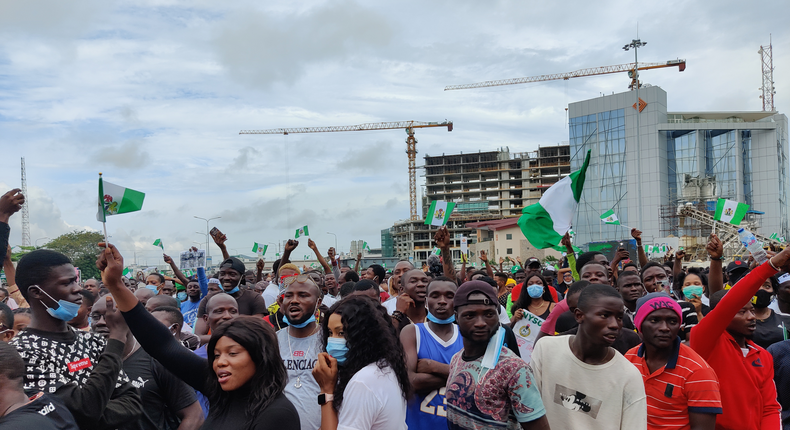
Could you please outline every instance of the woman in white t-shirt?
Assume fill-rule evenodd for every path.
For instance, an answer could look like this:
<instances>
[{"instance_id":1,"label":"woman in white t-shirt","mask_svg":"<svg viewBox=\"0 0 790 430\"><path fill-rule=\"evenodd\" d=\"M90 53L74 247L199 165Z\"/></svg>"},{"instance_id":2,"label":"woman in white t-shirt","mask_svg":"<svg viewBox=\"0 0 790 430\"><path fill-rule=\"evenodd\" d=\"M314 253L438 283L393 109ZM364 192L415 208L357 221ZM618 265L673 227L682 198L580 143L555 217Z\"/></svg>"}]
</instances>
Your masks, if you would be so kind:
<instances>
[{"instance_id":1,"label":"woman in white t-shirt","mask_svg":"<svg viewBox=\"0 0 790 430\"><path fill-rule=\"evenodd\" d=\"M331 307L322 320L323 339L326 352L320 353L313 374L321 389L318 401L321 406L321 430L350 429L405 430L407 400L411 390L402 346L386 311L381 305L364 296L350 296Z\"/></svg>"}]
</instances>

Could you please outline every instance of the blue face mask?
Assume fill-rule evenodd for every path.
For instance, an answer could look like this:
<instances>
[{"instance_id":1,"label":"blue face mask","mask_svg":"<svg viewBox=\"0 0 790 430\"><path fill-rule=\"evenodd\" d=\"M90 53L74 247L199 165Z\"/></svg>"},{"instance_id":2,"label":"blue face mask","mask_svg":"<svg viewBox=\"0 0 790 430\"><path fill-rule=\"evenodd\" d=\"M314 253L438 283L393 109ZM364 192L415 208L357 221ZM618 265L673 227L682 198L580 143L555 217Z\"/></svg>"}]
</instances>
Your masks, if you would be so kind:
<instances>
[{"instance_id":1,"label":"blue face mask","mask_svg":"<svg viewBox=\"0 0 790 430\"><path fill-rule=\"evenodd\" d=\"M147 288L155 293L159 293L158 292L157 286L148 284L146 287Z\"/></svg>"},{"instance_id":2,"label":"blue face mask","mask_svg":"<svg viewBox=\"0 0 790 430\"><path fill-rule=\"evenodd\" d=\"M57 301L59 308L53 309L48 306L42 301L40 301L47 309L48 314L53 317L67 322L73 319L77 316L80 306L80 304L69 302L61 299ZM39 290L42 292L55 302L54 298L39 287Z\"/></svg>"},{"instance_id":3,"label":"blue face mask","mask_svg":"<svg viewBox=\"0 0 790 430\"><path fill-rule=\"evenodd\" d=\"M186 300L187 298L187 293L182 291L177 293L177 299L182 302Z\"/></svg>"},{"instance_id":4,"label":"blue face mask","mask_svg":"<svg viewBox=\"0 0 790 430\"><path fill-rule=\"evenodd\" d=\"M541 285L534 284L529 286L528 285L527 291L528 295L532 298L539 298L543 295L544 287Z\"/></svg>"},{"instance_id":5,"label":"blue face mask","mask_svg":"<svg viewBox=\"0 0 790 430\"><path fill-rule=\"evenodd\" d=\"M337 360L338 364L343 364L346 360L346 356L348 352L348 348L346 344L346 340L343 338L338 338L330 337L327 341L326 352Z\"/></svg>"},{"instance_id":6,"label":"blue face mask","mask_svg":"<svg viewBox=\"0 0 790 430\"><path fill-rule=\"evenodd\" d=\"M283 314L283 321L287 324L295 328L303 328L307 326L309 324L316 321L315 313L308 318L308 319L303 322L299 324L293 324L289 322L287 317Z\"/></svg>"},{"instance_id":7,"label":"blue face mask","mask_svg":"<svg viewBox=\"0 0 790 430\"><path fill-rule=\"evenodd\" d=\"M427 314L427 318L428 320L437 324L443 325L450 324L454 322L455 322L455 316L454 314L449 317L450 318L444 319L440 319L433 315L432 313L428 312Z\"/></svg>"}]
</instances>

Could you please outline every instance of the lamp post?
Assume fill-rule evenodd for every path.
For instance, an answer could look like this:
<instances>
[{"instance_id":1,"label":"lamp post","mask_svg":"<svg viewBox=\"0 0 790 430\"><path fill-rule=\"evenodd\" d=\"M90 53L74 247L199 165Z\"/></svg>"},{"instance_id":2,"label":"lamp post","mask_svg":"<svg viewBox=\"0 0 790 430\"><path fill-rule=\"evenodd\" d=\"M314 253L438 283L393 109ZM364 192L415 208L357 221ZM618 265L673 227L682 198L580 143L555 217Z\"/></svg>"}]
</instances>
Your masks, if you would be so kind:
<instances>
[{"instance_id":1,"label":"lamp post","mask_svg":"<svg viewBox=\"0 0 790 430\"><path fill-rule=\"evenodd\" d=\"M38 241L46 239L51 239L48 237L45 237L37 239L36 240L35 242L36 248L38 248Z\"/></svg>"},{"instance_id":2,"label":"lamp post","mask_svg":"<svg viewBox=\"0 0 790 430\"><path fill-rule=\"evenodd\" d=\"M210 218L208 219L196 216L193 216L194 218L206 221L206 257L210 257L209 240L209 235L210 237L209 230L209 222L212 220L219 219L222 217L218 217ZM202 234L204 233L199 233Z\"/></svg>"},{"instance_id":3,"label":"lamp post","mask_svg":"<svg viewBox=\"0 0 790 430\"><path fill-rule=\"evenodd\" d=\"M641 165L641 161L638 155L641 151L640 136L640 115L641 111L640 107L639 90L640 85L638 69L638 49L646 45L646 42L642 42L641 39L633 39L630 43L625 45L623 49L628 52L632 47L634 49L635 59L635 68L634 73L636 100L635 109L636 107L636 150L633 152L636 156L636 164L637 170L636 175L638 183L638 198L642 199L642 186ZM639 223L642 223L642 204L637 204L638 209Z\"/></svg>"},{"instance_id":4,"label":"lamp post","mask_svg":"<svg viewBox=\"0 0 790 430\"><path fill-rule=\"evenodd\" d=\"M335 240L335 253L338 253L337 239L337 235L335 233L327 232L327 234L332 235L334 236Z\"/></svg>"}]
</instances>

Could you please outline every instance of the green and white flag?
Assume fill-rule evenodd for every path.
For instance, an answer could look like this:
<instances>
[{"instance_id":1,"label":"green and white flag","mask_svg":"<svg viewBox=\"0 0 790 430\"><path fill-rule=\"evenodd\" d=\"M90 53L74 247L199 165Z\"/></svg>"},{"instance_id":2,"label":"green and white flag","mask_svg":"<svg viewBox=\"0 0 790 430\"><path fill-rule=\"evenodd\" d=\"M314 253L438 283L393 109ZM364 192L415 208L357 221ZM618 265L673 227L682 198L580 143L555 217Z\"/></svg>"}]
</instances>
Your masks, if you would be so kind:
<instances>
[{"instance_id":1,"label":"green and white flag","mask_svg":"<svg viewBox=\"0 0 790 430\"><path fill-rule=\"evenodd\" d=\"M590 158L591 151L588 151L580 170L574 172L554 184L544 193L539 202L524 208L518 222L519 227L527 239L535 248L542 249L548 248L558 245L565 234L570 230L580 199Z\"/></svg>"},{"instance_id":2,"label":"green and white flag","mask_svg":"<svg viewBox=\"0 0 790 430\"><path fill-rule=\"evenodd\" d=\"M161 239L156 239L153 244L154 246L158 246L159 247L164 251L164 249L163 244Z\"/></svg>"},{"instance_id":3,"label":"green and white flag","mask_svg":"<svg viewBox=\"0 0 790 430\"><path fill-rule=\"evenodd\" d=\"M603 222L607 224L617 225L621 225L619 219L613 210L610 209L610 210L601 215L600 217L602 221Z\"/></svg>"},{"instance_id":4,"label":"green and white flag","mask_svg":"<svg viewBox=\"0 0 790 430\"><path fill-rule=\"evenodd\" d=\"M363 250L370 251L370 248L367 242L363 242Z\"/></svg>"},{"instance_id":5,"label":"green and white flag","mask_svg":"<svg viewBox=\"0 0 790 430\"><path fill-rule=\"evenodd\" d=\"M448 202L440 200L434 200L431 204L426 215L425 225L442 226L446 225L455 206L455 202Z\"/></svg>"},{"instance_id":6,"label":"green and white flag","mask_svg":"<svg viewBox=\"0 0 790 430\"><path fill-rule=\"evenodd\" d=\"M440 248L436 247L434 247L432 252L433 254L438 256L441 255L441 251Z\"/></svg>"},{"instance_id":7,"label":"green and white flag","mask_svg":"<svg viewBox=\"0 0 790 430\"><path fill-rule=\"evenodd\" d=\"M259 257L265 255L266 251L267 251L268 245L259 244L258 242L254 242L251 252L256 252Z\"/></svg>"},{"instance_id":8,"label":"green and white flag","mask_svg":"<svg viewBox=\"0 0 790 430\"><path fill-rule=\"evenodd\" d=\"M739 225L749 208L749 205L735 201L720 198L717 202L716 210L714 216L715 220L729 223L733 225Z\"/></svg>"},{"instance_id":9,"label":"green and white flag","mask_svg":"<svg viewBox=\"0 0 790 430\"><path fill-rule=\"evenodd\" d=\"M778 233L772 233L772 235L768 238L772 240L777 240L778 242L779 238Z\"/></svg>"},{"instance_id":10,"label":"green and white flag","mask_svg":"<svg viewBox=\"0 0 790 430\"><path fill-rule=\"evenodd\" d=\"M108 182L104 182L101 176L99 178L99 198L98 205L97 220L101 222L106 222L107 216L138 211L142 209L145 194L141 192L119 186Z\"/></svg>"},{"instance_id":11,"label":"green and white flag","mask_svg":"<svg viewBox=\"0 0 790 430\"><path fill-rule=\"evenodd\" d=\"M309 236L308 226L306 225L299 229L296 229L295 238L303 237L304 236Z\"/></svg>"}]
</instances>

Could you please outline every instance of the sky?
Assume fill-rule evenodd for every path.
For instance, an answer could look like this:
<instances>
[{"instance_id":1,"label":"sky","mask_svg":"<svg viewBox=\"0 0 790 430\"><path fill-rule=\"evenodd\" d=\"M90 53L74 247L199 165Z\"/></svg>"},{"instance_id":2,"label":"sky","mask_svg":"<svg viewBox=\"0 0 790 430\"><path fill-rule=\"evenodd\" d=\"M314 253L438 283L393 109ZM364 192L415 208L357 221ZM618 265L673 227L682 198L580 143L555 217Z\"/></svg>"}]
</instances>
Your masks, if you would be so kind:
<instances>
[{"instance_id":1,"label":"sky","mask_svg":"<svg viewBox=\"0 0 790 430\"><path fill-rule=\"evenodd\" d=\"M777 109L782 113L790 81L782 78L790 68L790 32L786 23L790 5L783 1L666 1L567 1L563 2L450 0L382 2L378 1L108 1L3 1L0 9L0 189L20 187L20 157L26 158L31 241L39 245L68 231L102 228L96 220L98 172L109 182L147 193L142 211L108 218L107 231L127 260L143 265L161 264L161 252L151 244L160 237L170 255L205 242L206 222L193 217L222 217L211 222L227 234L230 252L251 255L251 244L283 241L305 224L321 250L336 244L346 253L352 240L363 240L378 248L381 230L409 216L406 134L401 130L287 135L239 135L239 130L339 125L406 120L455 122L452 133L440 128L417 130L419 166L423 156L507 149L521 153L568 140L566 109L569 103L627 90L628 77L621 74L504 87L444 92L445 85L548 74L633 62L633 52L621 48L637 36L648 44L640 50L640 61L659 62L680 58L688 61L685 73L669 68L642 72L642 81L667 90L669 111L760 111L760 46L773 42ZM21 214L11 218L11 245L21 245ZM294 254L309 254L304 242Z\"/></svg>"}]
</instances>

